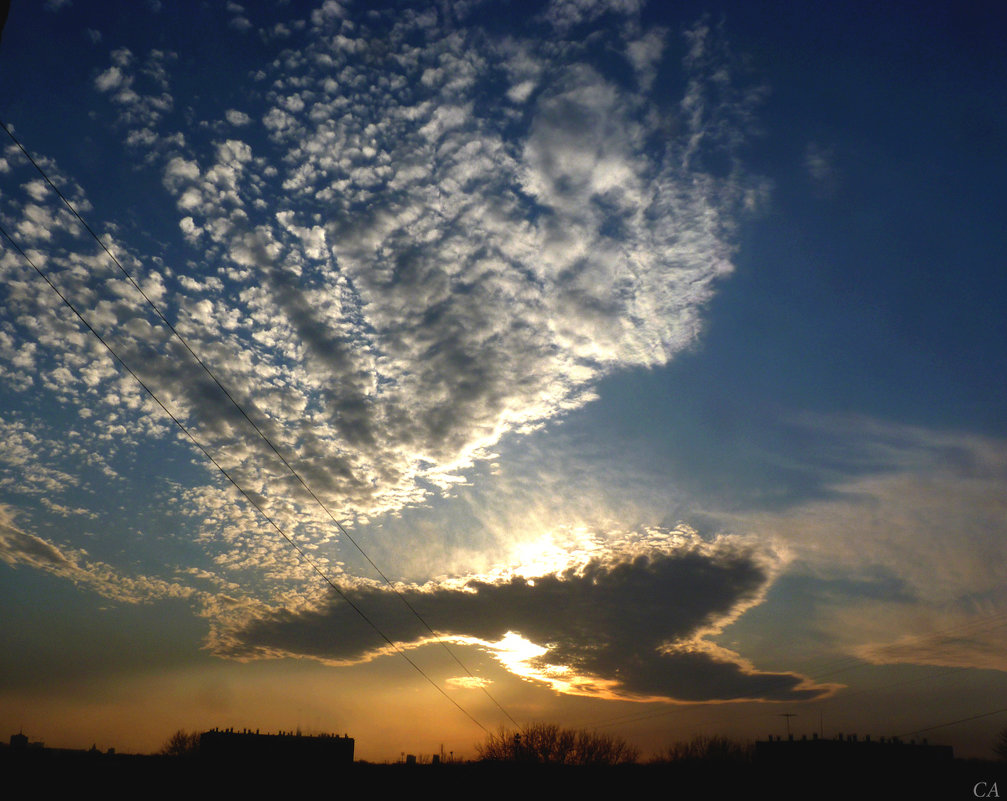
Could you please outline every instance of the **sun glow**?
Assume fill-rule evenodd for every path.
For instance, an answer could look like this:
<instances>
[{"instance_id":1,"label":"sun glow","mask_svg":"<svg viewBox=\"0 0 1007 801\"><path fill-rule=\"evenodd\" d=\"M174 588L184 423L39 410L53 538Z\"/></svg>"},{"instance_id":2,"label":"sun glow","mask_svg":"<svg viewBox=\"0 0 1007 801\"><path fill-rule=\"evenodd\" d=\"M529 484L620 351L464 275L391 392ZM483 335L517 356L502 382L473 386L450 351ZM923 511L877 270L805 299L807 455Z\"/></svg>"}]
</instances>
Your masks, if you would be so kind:
<instances>
[{"instance_id":1,"label":"sun glow","mask_svg":"<svg viewBox=\"0 0 1007 801\"><path fill-rule=\"evenodd\" d=\"M518 667L547 653L548 649L538 645L515 632L509 630L500 641L486 644L496 653L498 659L505 667L519 673Z\"/></svg>"},{"instance_id":2,"label":"sun glow","mask_svg":"<svg viewBox=\"0 0 1007 801\"><path fill-rule=\"evenodd\" d=\"M510 570L514 574L529 578L561 573L566 570L586 564L603 546L596 533L583 526L556 531L550 531L533 540L517 544L514 548L512 563L516 566Z\"/></svg>"},{"instance_id":3,"label":"sun glow","mask_svg":"<svg viewBox=\"0 0 1007 801\"><path fill-rule=\"evenodd\" d=\"M570 666L544 663L537 661L548 652L549 648L534 643L517 632L509 631L498 642L484 642L484 646L493 651L497 659L508 671L526 680L545 683L558 692L566 694L616 698L621 697L616 691L620 683L591 676L577 675Z\"/></svg>"}]
</instances>

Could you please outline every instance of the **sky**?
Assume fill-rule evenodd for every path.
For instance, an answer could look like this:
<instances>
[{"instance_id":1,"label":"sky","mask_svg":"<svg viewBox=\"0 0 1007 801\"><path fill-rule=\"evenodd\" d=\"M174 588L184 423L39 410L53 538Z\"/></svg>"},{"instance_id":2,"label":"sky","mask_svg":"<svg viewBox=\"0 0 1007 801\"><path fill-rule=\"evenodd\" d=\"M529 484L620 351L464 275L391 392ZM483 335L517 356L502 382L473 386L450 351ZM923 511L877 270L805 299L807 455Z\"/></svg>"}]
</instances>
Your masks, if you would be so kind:
<instances>
[{"instance_id":1,"label":"sky","mask_svg":"<svg viewBox=\"0 0 1007 801\"><path fill-rule=\"evenodd\" d=\"M1007 719L1007 316L1003 315L1007 110L1001 102L1007 17L995 4L836 4L558 0L547 2L195 2L50 0L13 4L0 46L0 117L14 137L0 140L0 605L0 727L58 746L154 751L176 730L222 727L350 733L365 760L444 750L462 756L498 726L547 721L619 735L650 752L699 733L755 739L784 732L922 737L983 757Z\"/></svg>"}]
</instances>

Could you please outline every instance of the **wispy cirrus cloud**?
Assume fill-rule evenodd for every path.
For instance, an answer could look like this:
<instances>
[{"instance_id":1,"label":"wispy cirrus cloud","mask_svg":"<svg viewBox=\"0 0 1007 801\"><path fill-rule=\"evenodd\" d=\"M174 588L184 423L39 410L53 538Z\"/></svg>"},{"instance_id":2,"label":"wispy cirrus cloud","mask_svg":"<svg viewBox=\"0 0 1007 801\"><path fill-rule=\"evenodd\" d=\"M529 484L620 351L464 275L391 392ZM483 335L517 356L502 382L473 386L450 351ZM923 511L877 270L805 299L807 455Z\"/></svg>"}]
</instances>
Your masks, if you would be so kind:
<instances>
[{"instance_id":1,"label":"wispy cirrus cloud","mask_svg":"<svg viewBox=\"0 0 1007 801\"><path fill-rule=\"evenodd\" d=\"M1003 635L1005 611L1003 593L1007 555L1007 504L1001 491L1007 476L1007 444L994 438L930 430L854 417L810 417L802 423L820 436L817 458L829 464L828 494L777 512L755 512L721 517L731 525L781 545L792 558L788 572L828 582L864 582L877 590L868 597L848 597L835 590L822 597L822 623L838 647L874 663L901 662L1005 669Z\"/></svg>"},{"instance_id":2,"label":"wispy cirrus cloud","mask_svg":"<svg viewBox=\"0 0 1007 801\"><path fill-rule=\"evenodd\" d=\"M199 594L192 588L179 583L142 575L127 576L105 563L88 559L82 551L59 547L41 537L24 531L16 525L13 512L9 507L0 505L0 560L11 566L26 566L58 575L85 587L107 599L128 603L145 603L168 598L194 598Z\"/></svg>"},{"instance_id":3,"label":"wispy cirrus cloud","mask_svg":"<svg viewBox=\"0 0 1007 801\"><path fill-rule=\"evenodd\" d=\"M817 194L823 197L830 197L834 195L839 184L839 173L836 166L836 155L833 148L824 146L816 142L809 142L805 150L804 165Z\"/></svg>"}]
</instances>

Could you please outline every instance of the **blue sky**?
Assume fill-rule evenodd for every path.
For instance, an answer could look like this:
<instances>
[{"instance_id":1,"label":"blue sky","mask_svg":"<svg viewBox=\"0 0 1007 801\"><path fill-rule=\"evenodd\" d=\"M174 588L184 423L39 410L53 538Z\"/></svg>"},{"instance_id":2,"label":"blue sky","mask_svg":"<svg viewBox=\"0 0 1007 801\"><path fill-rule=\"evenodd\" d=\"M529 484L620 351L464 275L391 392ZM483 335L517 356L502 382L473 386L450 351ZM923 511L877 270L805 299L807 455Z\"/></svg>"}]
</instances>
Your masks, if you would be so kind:
<instances>
[{"instance_id":1,"label":"blue sky","mask_svg":"<svg viewBox=\"0 0 1007 801\"><path fill-rule=\"evenodd\" d=\"M786 711L802 729L927 735L983 755L1003 716L931 728L996 711L1004 689L1005 441L1003 219L1003 15L986 7L684 3L561 1L513 4L198 4L49 2L13 8L0 48L4 122L325 506L316 504L10 142L0 158L0 223L204 447L387 639L368 626L236 491L70 314L7 239L0 260L0 590L4 600L1 722L59 743L153 749L175 729L220 726L351 731L362 755L382 759L448 742L458 754L507 718L608 727L650 749L695 732L755 736L779 732ZM347 531L395 586L394 593L350 542ZM402 599L451 647L439 645ZM421 678L387 641L424 669Z\"/></svg>"}]
</instances>

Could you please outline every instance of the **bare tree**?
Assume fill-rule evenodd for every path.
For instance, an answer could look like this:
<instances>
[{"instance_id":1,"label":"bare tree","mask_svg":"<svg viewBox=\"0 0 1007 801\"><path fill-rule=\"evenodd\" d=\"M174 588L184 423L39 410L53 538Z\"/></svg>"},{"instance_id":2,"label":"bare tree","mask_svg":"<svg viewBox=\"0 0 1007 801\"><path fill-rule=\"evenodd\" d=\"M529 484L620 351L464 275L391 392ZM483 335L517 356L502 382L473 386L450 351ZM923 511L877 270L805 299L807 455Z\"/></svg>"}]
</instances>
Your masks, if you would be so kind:
<instances>
[{"instance_id":1,"label":"bare tree","mask_svg":"<svg viewBox=\"0 0 1007 801\"><path fill-rule=\"evenodd\" d=\"M639 757L639 750L616 736L581 730L577 732L575 748L577 756L577 764L586 765L605 765L626 764L636 762Z\"/></svg>"},{"instance_id":2,"label":"bare tree","mask_svg":"<svg viewBox=\"0 0 1007 801\"><path fill-rule=\"evenodd\" d=\"M194 755L198 750L201 735L197 732L188 732L183 729L179 729L168 739L162 747L160 753L168 756L185 757Z\"/></svg>"},{"instance_id":3,"label":"bare tree","mask_svg":"<svg viewBox=\"0 0 1007 801\"><path fill-rule=\"evenodd\" d=\"M750 757L750 747L719 735L709 736L698 735L687 741L679 741L666 748L654 761L659 762L679 762L683 761L717 763L734 763L747 761Z\"/></svg>"},{"instance_id":4,"label":"bare tree","mask_svg":"<svg viewBox=\"0 0 1007 801\"><path fill-rule=\"evenodd\" d=\"M1007 728L1005 728L1000 730L1000 731L994 740L993 749L998 758L1007 762Z\"/></svg>"},{"instance_id":5,"label":"bare tree","mask_svg":"<svg viewBox=\"0 0 1007 801\"><path fill-rule=\"evenodd\" d=\"M517 732L503 728L476 746L477 755L484 761L566 765L614 765L636 762L640 752L619 737L581 730L565 729L554 724L538 723L529 725Z\"/></svg>"}]
</instances>

